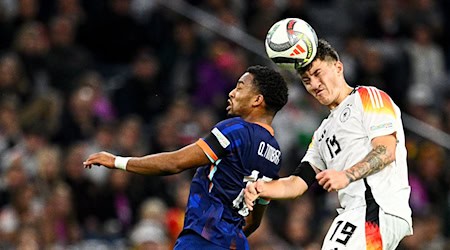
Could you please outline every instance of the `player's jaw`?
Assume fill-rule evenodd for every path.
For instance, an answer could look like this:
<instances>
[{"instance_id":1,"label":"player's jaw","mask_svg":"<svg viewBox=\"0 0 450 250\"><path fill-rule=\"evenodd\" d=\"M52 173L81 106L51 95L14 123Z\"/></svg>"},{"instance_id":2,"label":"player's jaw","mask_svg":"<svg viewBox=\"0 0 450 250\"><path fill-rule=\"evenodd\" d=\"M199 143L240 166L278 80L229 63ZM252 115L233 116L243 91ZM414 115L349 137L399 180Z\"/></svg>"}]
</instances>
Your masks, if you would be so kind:
<instances>
[{"instance_id":1,"label":"player's jaw","mask_svg":"<svg viewBox=\"0 0 450 250\"><path fill-rule=\"evenodd\" d=\"M316 99L323 105L328 105L329 99L329 91L327 89L323 88L321 89L317 89L313 91L310 92L315 98Z\"/></svg>"}]
</instances>

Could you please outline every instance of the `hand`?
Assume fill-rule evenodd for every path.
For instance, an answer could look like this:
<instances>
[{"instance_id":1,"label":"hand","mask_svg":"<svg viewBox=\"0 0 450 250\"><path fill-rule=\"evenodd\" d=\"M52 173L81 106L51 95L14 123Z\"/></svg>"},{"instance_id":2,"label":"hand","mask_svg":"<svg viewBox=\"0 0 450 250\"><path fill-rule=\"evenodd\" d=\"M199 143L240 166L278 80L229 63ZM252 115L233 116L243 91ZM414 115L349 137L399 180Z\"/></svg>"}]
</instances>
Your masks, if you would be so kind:
<instances>
[{"instance_id":1,"label":"hand","mask_svg":"<svg viewBox=\"0 0 450 250\"><path fill-rule=\"evenodd\" d=\"M93 165L100 165L104 166L108 168L115 168L115 167L114 163L116 156L110 153L106 152L102 151L104 152L95 153L89 156L83 163L84 167L89 169L92 168Z\"/></svg>"},{"instance_id":2,"label":"hand","mask_svg":"<svg viewBox=\"0 0 450 250\"><path fill-rule=\"evenodd\" d=\"M248 183L247 184L245 191L244 189L244 194L245 202L250 211L253 211L253 207L255 203L255 202L259 197L259 196L263 189L264 183L264 181L260 180L259 181Z\"/></svg>"},{"instance_id":3,"label":"hand","mask_svg":"<svg viewBox=\"0 0 450 250\"><path fill-rule=\"evenodd\" d=\"M329 192L336 191L337 191L344 188L348 186L350 182L346 175L344 171L338 171L331 169L327 170L325 170L321 172L316 175L316 178L318 182L323 188Z\"/></svg>"}]
</instances>

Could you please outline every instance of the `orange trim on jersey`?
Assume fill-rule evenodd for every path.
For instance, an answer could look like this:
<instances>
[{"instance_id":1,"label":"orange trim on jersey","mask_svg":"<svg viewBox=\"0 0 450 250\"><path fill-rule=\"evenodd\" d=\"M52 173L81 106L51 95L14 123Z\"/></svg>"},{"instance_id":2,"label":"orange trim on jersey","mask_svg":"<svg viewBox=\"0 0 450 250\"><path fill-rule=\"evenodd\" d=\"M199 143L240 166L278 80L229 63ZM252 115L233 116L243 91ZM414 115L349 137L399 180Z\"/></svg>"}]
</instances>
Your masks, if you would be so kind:
<instances>
[{"instance_id":1,"label":"orange trim on jersey","mask_svg":"<svg viewBox=\"0 0 450 250\"><path fill-rule=\"evenodd\" d=\"M369 221L365 223L365 227L366 245L366 249L369 250L382 250L383 248L382 240L379 226L375 223Z\"/></svg>"},{"instance_id":2,"label":"orange trim on jersey","mask_svg":"<svg viewBox=\"0 0 450 250\"><path fill-rule=\"evenodd\" d=\"M256 122L254 123L257 124L261 126L267 130L268 130L271 135L274 136L274 129L269 125L264 123Z\"/></svg>"},{"instance_id":3,"label":"orange trim on jersey","mask_svg":"<svg viewBox=\"0 0 450 250\"><path fill-rule=\"evenodd\" d=\"M218 157L205 141L201 139L198 139L196 143L210 158L214 160L214 162L218 160Z\"/></svg>"},{"instance_id":4,"label":"orange trim on jersey","mask_svg":"<svg viewBox=\"0 0 450 250\"><path fill-rule=\"evenodd\" d=\"M312 148L314 144L314 136L313 134L311 141L308 146L308 149Z\"/></svg>"},{"instance_id":5,"label":"orange trim on jersey","mask_svg":"<svg viewBox=\"0 0 450 250\"><path fill-rule=\"evenodd\" d=\"M372 113L382 113L389 114L396 117L395 111L393 105L391 98L384 92L378 89L371 87L359 87L358 90L362 103L365 112Z\"/></svg>"}]
</instances>

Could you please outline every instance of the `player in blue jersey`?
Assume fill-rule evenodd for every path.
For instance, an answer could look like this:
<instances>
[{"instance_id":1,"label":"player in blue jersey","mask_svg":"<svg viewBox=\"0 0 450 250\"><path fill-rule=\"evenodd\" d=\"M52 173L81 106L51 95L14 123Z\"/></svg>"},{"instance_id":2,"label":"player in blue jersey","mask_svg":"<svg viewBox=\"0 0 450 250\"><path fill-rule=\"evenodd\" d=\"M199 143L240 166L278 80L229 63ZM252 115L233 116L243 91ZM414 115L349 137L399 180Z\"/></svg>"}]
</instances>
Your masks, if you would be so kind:
<instances>
[{"instance_id":1,"label":"player in blue jersey","mask_svg":"<svg viewBox=\"0 0 450 250\"><path fill-rule=\"evenodd\" d=\"M90 155L84 163L85 168L90 168L94 165L102 165L109 168L116 168L140 174L157 175L175 174L187 169L198 168L192 181L189 198L185 216L184 228L175 245L175 249L248 249L247 236L257 229L269 201L260 198L250 214L244 202L244 190L247 184L260 179L267 181L278 178L278 174L281 164L281 151L275 138L271 124L275 114L287 103L288 91L285 81L279 73L269 68L262 66L252 66L238 79L236 86L229 94L227 111L229 115L237 117L224 120L215 125L209 134L195 142L176 151L154 154L141 157L121 157L105 152L101 152Z\"/></svg>"}]
</instances>

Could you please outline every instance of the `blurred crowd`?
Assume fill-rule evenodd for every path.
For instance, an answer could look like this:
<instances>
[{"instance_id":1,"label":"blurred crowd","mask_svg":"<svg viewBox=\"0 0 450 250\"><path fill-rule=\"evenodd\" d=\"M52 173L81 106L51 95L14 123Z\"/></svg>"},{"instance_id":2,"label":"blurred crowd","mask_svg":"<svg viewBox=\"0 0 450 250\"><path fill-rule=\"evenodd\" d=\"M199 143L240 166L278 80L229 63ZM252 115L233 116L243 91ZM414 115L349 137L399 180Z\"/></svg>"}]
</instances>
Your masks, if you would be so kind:
<instances>
[{"instance_id":1,"label":"blurred crowd","mask_svg":"<svg viewBox=\"0 0 450 250\"><path fill-rule=\"evenodd\" d=\"M89 154L102 150L125 156L136 156L177 149L206 134L215 123L224 118L227 95L239 77L249 65L270 63L228 39L220 30L210 30L163 5L160 1L130 0L0 0L0 249L170 249L182 227L185 204L193 171L162 177L144 176L97 167L89 170L83 168L82 162ZM288 17L298 17L306 20L314 27L319 36L327 39L338 49L345 66L345 75L351 85L374 85L386 91L405 113L448 134L450 129L450 3L445 0L272 0L188 0L189 4L217 18L225 25L232 25L263 42L267 31L278 20ZM410 202L414 213L414 235L403 240L398 249L450 249L450 163L449 150L440 146L423 135L416 134L406 129L410 180L412 191ZM293 201L272 201L262 225L250 239L251 249L318 249L337 206L337 194L325 192L314 185L305 196ZM306 93L295 75L283 71L289 82L290 94L288 105L276 116L274 127L284 154L281 176L286 176L296 167L304 153L314 130L328 113Z\"/></svg>"}]
</instances>

